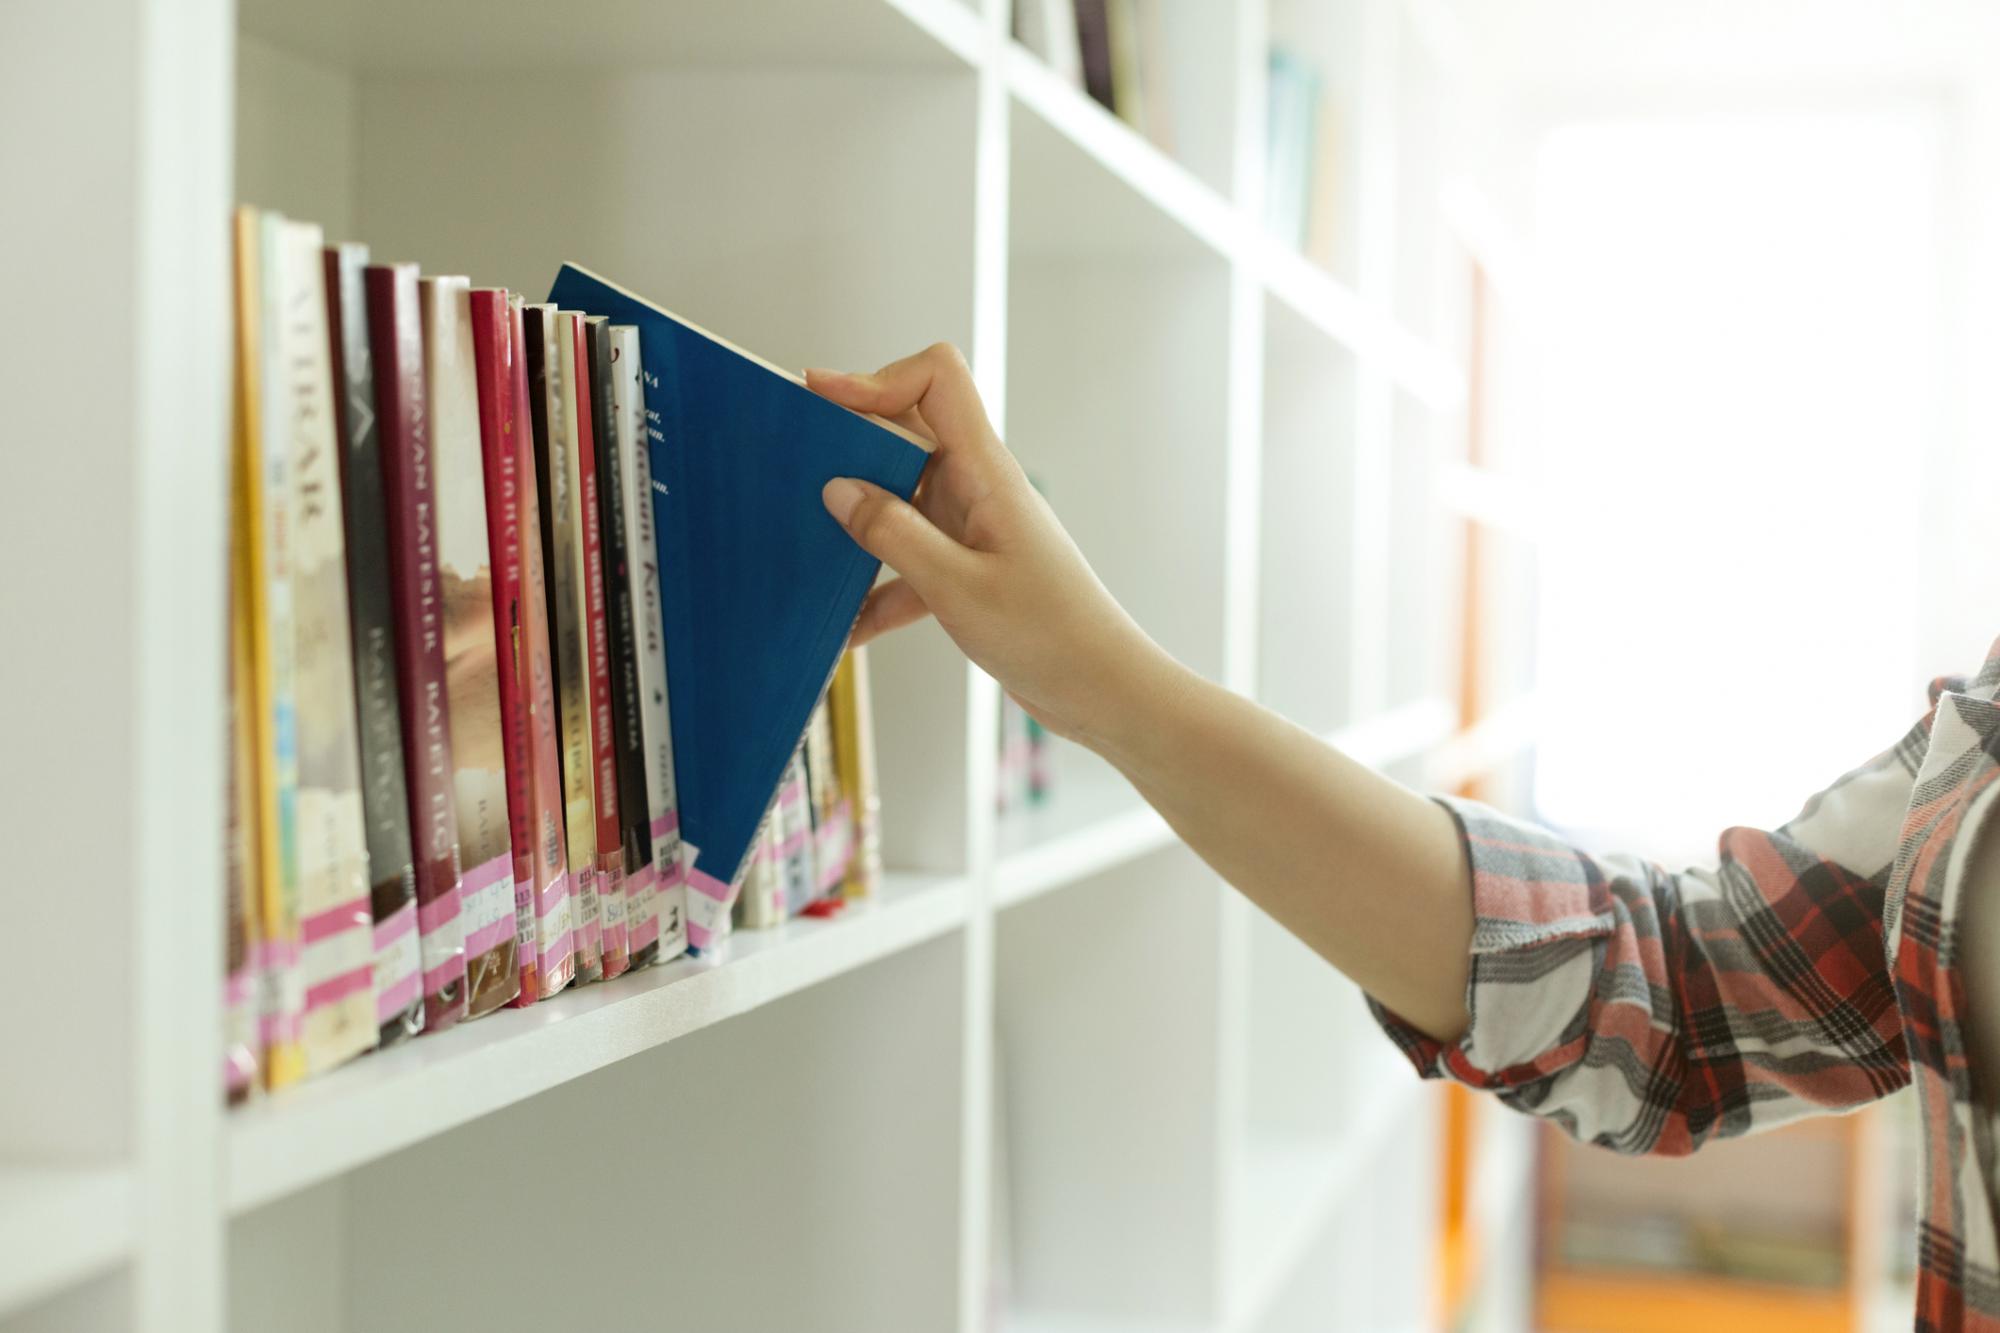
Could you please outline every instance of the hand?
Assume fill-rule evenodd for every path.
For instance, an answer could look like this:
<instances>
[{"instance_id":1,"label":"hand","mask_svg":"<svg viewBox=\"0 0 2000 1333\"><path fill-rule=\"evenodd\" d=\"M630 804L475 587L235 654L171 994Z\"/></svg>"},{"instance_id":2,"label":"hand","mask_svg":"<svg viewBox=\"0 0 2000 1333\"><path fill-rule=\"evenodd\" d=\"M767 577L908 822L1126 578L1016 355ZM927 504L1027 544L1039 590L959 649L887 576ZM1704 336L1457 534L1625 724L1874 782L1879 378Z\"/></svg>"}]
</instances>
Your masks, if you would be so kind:
<instances>
[{"instance_id":1,"label":"hand","mask_svg":"<svg viewBox=\"0 0 2000 1333\"><path fill-rule=\"evenodd\" d=\"M853 637L858 644L931 614L956 644L1043 724L1060 735L1092 745L1107 737L1143 679L1172 665L1115 601L992 429L966 364L954 347L939 344L870 375L807 370L807 385L835 403L892 420L936 444L912 505L862 479L838 478L826 484L823 497L828 510L858 544L900 576L875 588L863 606Z\"/></svg>"}]
</instances>

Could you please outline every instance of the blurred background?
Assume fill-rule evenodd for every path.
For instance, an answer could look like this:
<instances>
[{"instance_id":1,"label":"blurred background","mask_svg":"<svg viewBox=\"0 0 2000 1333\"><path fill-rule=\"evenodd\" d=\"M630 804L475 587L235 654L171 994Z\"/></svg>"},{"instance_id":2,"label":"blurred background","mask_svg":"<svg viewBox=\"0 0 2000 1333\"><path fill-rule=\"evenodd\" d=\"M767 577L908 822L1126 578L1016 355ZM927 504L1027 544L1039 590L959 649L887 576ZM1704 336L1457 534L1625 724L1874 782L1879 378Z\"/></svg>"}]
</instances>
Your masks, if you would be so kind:
<instances>
[{"instance_id":1,"label":"blurred background","mask_svg":"<svg viewBox=\"0 0 2000 1333\"><path fill-rule=\"evenodd\" d=\"M1995 288L2000 191L1994 12L1982 5L1719 3L1660 5L1526 0L1437 7L1436 27L1463 60L1457 168L1480 185L1459 201L1468 244L1471 449L1485 451L1465 533L1467 709L1522 729L1518 759L1468 789L1604 849L1637 850L1672 864L1713 863L1715 834L1730 824L1774 826L1831 779L1892 743L1922 711L1930 677L1975 669L1997 628L1990 501L1996 474ZM1470 1326L1587 1330L1907 1328L1916 1170L1908 1093L1864 1113L1707 1149L1686 1161L1626 1161L1535 1131L1520 1289L1489 1273L1468 1288L1456 1316ZM1476 1234L1483 1107L1447 1115L1445 1276L1498 1233Z\"/></svg>"}]
</instances>

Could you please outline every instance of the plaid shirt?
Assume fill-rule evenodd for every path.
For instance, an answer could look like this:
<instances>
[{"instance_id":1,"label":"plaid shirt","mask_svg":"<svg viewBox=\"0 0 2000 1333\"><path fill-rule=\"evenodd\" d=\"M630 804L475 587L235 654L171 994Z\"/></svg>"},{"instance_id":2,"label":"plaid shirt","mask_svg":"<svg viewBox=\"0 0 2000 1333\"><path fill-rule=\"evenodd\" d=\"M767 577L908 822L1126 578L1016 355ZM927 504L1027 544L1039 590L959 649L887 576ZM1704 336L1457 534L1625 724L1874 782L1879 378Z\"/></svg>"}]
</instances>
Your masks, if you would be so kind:
<instances>
[{"instance_id":1,"label":"plaid shirt","mask_svg":"<svg viewBox=\"0 0 2000 1333\"><path fill-rule=\"evenodd\" d=\"M1376 1017L1422 1073L1493 1091L1512 1108L1551 1119L1576 1138L1626 1153L1687 1154L1709 1139L1771 1127L1815 1112L1852 1110L1916 1080L1925 1139L1916 1324L1918 1330L2000 1329L2000 1262L1993 1117L1976 1098L1966 1054L1964 991L1957 973L1959 911L1972 835L2000 792L2000 642L1977 677L1934 682L1931 711L1895 746L1815 797L1778 831L1733 828L1720 835L1718 867L1674 874L1635 858L1594 856L1472 802L1449 801L1469 854L1476 919L1468 993L1469 1029L1455 1045L1435 1042L1377 1005Z\"/></svg>"}]
</instances>

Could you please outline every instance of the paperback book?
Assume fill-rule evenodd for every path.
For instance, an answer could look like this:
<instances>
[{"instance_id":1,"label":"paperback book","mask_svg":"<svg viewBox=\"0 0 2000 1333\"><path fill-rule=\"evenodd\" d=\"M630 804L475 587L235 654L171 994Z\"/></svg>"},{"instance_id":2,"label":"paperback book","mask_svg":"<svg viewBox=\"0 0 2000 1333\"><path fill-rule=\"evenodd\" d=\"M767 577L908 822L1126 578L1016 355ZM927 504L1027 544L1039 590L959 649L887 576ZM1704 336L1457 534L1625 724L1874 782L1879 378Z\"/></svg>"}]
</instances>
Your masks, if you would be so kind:
<instances>
[{"instance_id":1,"label":"paperback book","mask_svg":"<svg viewBox=\"0 0 2000 1333\"><path fill-rule=\"evenodd\" d=\"M524 306L531 394L531 419L535 443L552 645L552 670L560 728L560 769L565 801L565 829L574 921L574 974L578 984L602 979L602 926L598 911L596 830L587 673L587 619L583 601L580 514L573 430L575 387L566 379L557 309L552 305Z\"/></svg>"},{"instance_id":2,"label":"paperback book","mask_svg":"<svg viewBox=\"0 0 2000 1333\"><path fill-rule=\"evenodd\" d=\"M637 707L652 863L658 936L656 957L663 961L683 954L687 943L684 882L673 747L669 718L659 565L654 531L651 473L643 392L643 368L637 328L618 324L612 327L613 410L618 422L617 444L625 486L620 500L625 513L630 573L627 590L633 613Z\"/></svg>"},{"instance_id":3,"label":"paperback book","mask_svg":"<svg viewBox=\"0 0 2000 1333\"><path fill-rule=\"evenodd\" d=\"M437 485L437 544L453 774L452 787L462 860L461 911L464 919L468 1018L492 1012L518 995L520 979L516 964L512 832L509 818L497 659L497 634L469 279L455 276L421 280L426 369Z\"/></svg>"},{"instance_id":4,"label":"paperback book","mask_svg":"<svg viewBox=\"0 0 2000 1333\"><path fill-rule=\"evenodd\" d=\"M370 265L365 274L380 437L400 710L413 859L417 885L420 960L423 967L424 1027L433 1033L453 1025L467 1014L465 925L461 909L461 859L453 783L454 768L444 646L444 615L437 551L438 505L416 265Z\"/></svg>"},{"instance_id":5,"label":"paperback book","mask_svg":"<svg viewBox=\"0 0 2000 1333\"><path fill-rule=\"evenodd\" d=\"M370 874L378 1044L389 1045L421 1032L423 1016L415 873L411 852L388 559L381 535L386 527L373 367L370 353L365 286L366 246L349 243L323 251L329 318L348 581L350 635L353 653L363 809Z\"/></svg>"},{"instance_id":6,"label":"paperback book","mask_svg":"<svg viewBox=\"0 0 2000 1333\"><path fill-rule=\"evenodd\" d=\"M270 420L287 434L291 469L290 571L293 601L297 789L295 806L300 970L304 996L301 1042L307 1075L332 1067L376 1045L373 930L356 724L356 709L326 306L321 231L313 224L271 219L277 230L275 281L270 284L281 329L279 391Z\"/></svg>"}]
</instances>

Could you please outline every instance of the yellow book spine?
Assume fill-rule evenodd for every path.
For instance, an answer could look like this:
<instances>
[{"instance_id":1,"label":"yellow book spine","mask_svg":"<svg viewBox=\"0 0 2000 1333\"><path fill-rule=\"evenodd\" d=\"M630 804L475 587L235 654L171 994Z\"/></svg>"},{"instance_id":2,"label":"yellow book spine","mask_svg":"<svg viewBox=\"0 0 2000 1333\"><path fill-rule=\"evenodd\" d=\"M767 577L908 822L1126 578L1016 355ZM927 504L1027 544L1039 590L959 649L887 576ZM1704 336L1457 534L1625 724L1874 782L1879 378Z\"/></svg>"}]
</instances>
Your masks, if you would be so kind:
<instances>
[{"instance_id":1,"label":"yellow book spine","mask_svg":"<svg viewBox=\"0 0 2000 1333\"><path fill-rule=\"evenodd\" d=\"M268 544L261 479L265 469L260 396L262 307L259 258L263 243L263 220L255 210L239 209L234 218L235 270L234 500L243 560L244 591L242 613L248 624L251 706L248 710L252 751L253 818L248 841L262 953L258 967L260 988L270 986L263 974L272 964L271 949L295 940L296 931L285 889L280 823L279 736L269 590ZM304 1074L303 1051L296 1032L279 1006L265 1002L262 1070L267 1088L277 1089L298 1081Z\"/></svg>"},{"instance_id":2,"label":"yellow book spine","mask_svg":"<svg viewBox=\"0 0 2000 1333\"><path fill-rule=\"evenodd\" d=\"M860 898L878 891L881 875L880 797L877 778L865 648L851 648L844 655L835 672L828 698L832 721L835 764L841 789L851 803L854 823L854 845L843 890L845 898Z\"/></svg>"}]
</instances>

